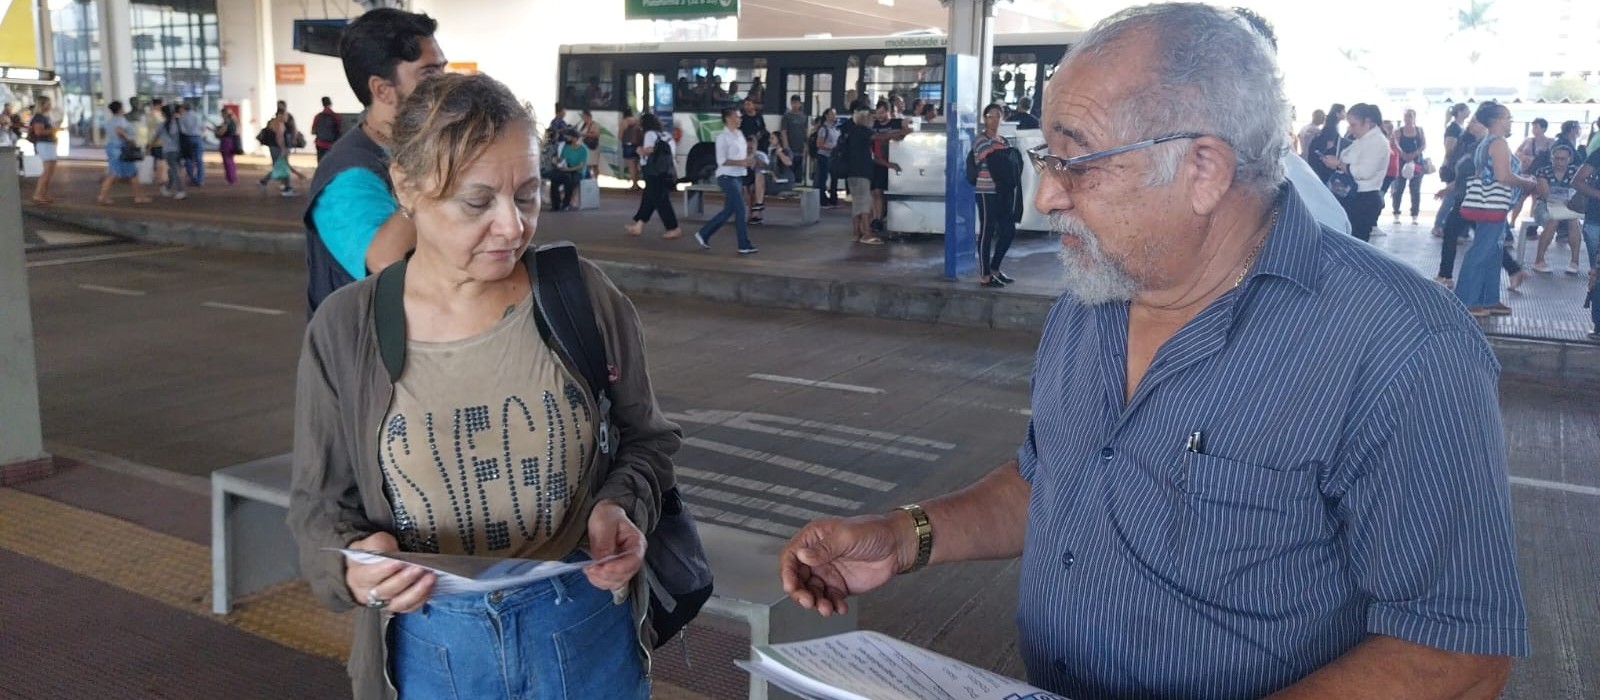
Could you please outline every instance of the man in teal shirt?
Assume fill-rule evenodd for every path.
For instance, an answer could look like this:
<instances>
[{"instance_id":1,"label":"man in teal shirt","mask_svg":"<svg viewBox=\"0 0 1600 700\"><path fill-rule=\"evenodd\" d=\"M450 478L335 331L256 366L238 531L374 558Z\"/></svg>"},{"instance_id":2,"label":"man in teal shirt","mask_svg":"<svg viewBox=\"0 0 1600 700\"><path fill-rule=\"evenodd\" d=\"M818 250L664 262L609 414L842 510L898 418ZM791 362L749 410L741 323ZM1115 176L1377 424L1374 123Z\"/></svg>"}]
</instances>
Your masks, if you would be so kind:
<instances>
[{"instance_id":1,"label":"man in teal shirt","mask_svg":"<svg viewBox=\"0 0 1600 700\"><path fill-rule=\"evenodd\" d=\"M402 216L393 195L388 172L392 125L399 106L421 80L442 71L447 62L433 35L437 23L426 15L385 8L366 12L347 27L340 41L340 54L350 86L366 109L360 127L343 134L319 164L310 188L310 199L304 219L307 228L308 308L312 313L331 292L401 259L415 244L415 231L409 220Z\"/></svg>"},{"instance_id":2,"label":"man in teal shirt","mask_svg":"<svg viewBox=\"0 0 1600 700\"><path fill-rule=\"evenodd\" d=\"M568 129L562 134L564 142L554 161L556 171L551 179L551 211L561 211L572 207L579 180L586 174L589 150L581 141L579 132L574 129Z\"/></svg>"}]
</instances>

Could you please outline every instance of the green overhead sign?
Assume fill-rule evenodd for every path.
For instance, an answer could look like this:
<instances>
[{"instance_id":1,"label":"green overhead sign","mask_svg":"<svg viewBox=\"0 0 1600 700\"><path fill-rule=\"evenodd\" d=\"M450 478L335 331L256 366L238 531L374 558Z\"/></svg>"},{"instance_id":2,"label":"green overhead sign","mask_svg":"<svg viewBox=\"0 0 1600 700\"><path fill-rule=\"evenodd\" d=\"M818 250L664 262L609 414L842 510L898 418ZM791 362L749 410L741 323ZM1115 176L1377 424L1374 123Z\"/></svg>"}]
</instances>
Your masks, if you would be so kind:
<instances>
[{"instance_id":1,"label":"green overhead sign","mask_svg":"<svg viewBox=\"0 0 1600 700\"><path fill-rule=\"evenodd\" d=\"M625 0L625 19L689 19L711 17L738 16L739 12L738 0Z\"/></svg>"}]
</instances>

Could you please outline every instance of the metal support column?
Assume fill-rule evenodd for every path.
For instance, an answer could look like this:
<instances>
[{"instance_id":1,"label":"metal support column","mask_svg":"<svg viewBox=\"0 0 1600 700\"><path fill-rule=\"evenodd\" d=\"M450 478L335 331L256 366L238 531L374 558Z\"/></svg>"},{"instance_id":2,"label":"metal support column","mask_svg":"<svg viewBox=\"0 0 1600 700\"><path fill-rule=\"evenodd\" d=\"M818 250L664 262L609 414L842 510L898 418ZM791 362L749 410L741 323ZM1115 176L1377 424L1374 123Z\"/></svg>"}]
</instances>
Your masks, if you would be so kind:
<instances>
[{"instance_id":1,"label":"metal support column","mask_svg":"<svg viewBox=\"0 0 1600 700\"><path fill-rule=\"evenodd\" d=\"M47 474L51 458L44 452L38 397L38 388L21 212L21 192L16 169L17 156L14 146L0 149L0 197L0 485Z\"/></svg>"},{"instance_id":2,"label":"metal support column","mask_svg":"<svg viewBox=\"0 0 1600 700\"><path fill-rule=\"evenodd\" d=\"M950 14L944 95L947 126L945 251L944 277L954 279L976 268L976 229L978 222L973 186L965 179L966 155L971 149L988 88L993 49L992 17L994 0L944 0Z\"/></svg>"}]
</instances>

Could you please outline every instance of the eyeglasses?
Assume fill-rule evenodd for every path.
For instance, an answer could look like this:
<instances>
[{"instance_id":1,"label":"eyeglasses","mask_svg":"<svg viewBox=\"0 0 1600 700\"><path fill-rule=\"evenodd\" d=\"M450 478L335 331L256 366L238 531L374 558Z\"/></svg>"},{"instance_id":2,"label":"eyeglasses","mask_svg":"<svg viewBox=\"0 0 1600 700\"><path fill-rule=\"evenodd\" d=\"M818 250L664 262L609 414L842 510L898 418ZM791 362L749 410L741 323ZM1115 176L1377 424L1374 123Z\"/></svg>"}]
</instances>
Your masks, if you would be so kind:
<instances>
[{"instance_id":1,"label":"eyeglasses","mask_svg":"<svg viewBox=\"0 0 1600 700\"><path fill-rule=\"evenodd\" d=\"M1082 164L1150 147L1175 140L1201 138L1204 134L1196 132L1179 132L1069 158L1063 158L1049 154L1046 150L1048 145L1042 144L1026 151L1036 172L1042 175L1047 172L1055 174L1068 191L1076 189L1077 181L1087 174L1088 170L1082 167Z\"/></svg>"}]
</instances>

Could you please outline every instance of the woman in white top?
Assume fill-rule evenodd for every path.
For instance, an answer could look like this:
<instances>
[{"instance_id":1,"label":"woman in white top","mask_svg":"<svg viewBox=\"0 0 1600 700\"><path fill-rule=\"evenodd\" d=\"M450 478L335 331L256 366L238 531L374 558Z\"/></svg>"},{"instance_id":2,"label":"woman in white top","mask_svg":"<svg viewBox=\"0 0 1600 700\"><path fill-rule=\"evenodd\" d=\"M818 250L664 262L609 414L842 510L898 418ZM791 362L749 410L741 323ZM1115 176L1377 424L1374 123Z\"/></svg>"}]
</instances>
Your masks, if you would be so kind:
<instances>
[{"instance_id":1,"label":"woman in white top","mask_svg":"<svg viewBox=\"0 0 1600 700\"><path fill-rule=\"evenodd\" d=\"M682 237L671 199L677 181L673 138L655 114L647 112L639 119L639 128L643 130L642 145L637 151L638 156L635 160L642 164L641 169L645 184L638 211L625 229L628 234L635 236L641 235L644 225L654 213L658 213L667 230L663 235L664 240ZM660 149L660 161L655 157ZM665 167L663 172L657 167Z\"/></svg>"},{"instance_id":2,"label":"woman in white top","mask_svg":"<svg viewBox=\"0 0 1600 700\"><path fill-rule=\"evenodd\" d=\"M744 179L754 161L747 146L745 137L739 130L741 116L737 108L727 107L720 110L725 129L715 137L716 171L717 184L724 194L724 207L695 234L696 241L702 249L710 249L709 240L730 218L734 219L738 240L738 253L743 254L753 254L759 251L749 240L742 188Z\"/></svg>"},{"instance_id":3,"label":"woman in white top","mask_svg":"<svg viewBox=\"0 0 1600 700\"><path fill-rule=\"evenodd\" d=\"M1378 126L1382 121L1381 111L1376 106L1363 103L1352 106L1347 113L1348 133L1355 141L1336 156L1323 155L1323 164L1336 171L1345 173L1355 180L1356 187L1341 201L1350 220L1353 235L1363 241L1368 241L1383 208L1382 188L1390 158L1390 143Z\"/></svg>"}]
</instances>

